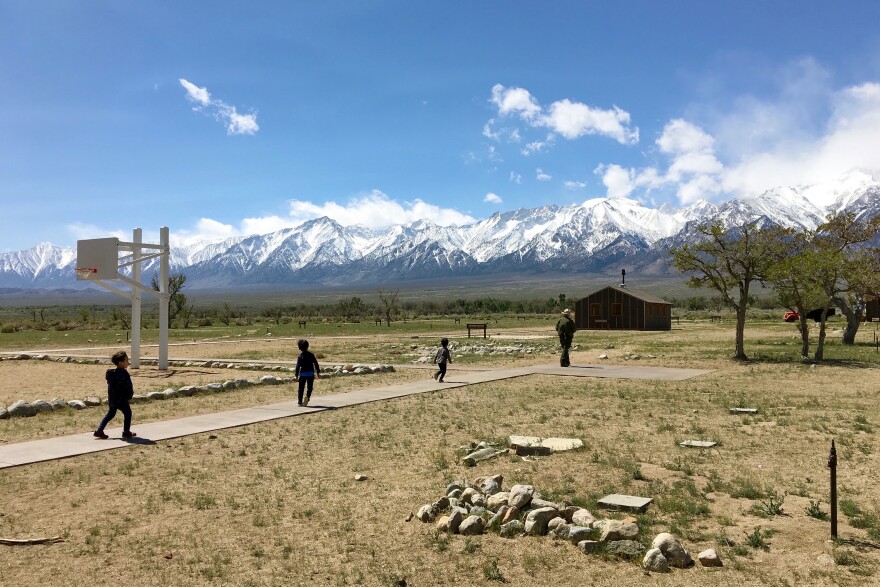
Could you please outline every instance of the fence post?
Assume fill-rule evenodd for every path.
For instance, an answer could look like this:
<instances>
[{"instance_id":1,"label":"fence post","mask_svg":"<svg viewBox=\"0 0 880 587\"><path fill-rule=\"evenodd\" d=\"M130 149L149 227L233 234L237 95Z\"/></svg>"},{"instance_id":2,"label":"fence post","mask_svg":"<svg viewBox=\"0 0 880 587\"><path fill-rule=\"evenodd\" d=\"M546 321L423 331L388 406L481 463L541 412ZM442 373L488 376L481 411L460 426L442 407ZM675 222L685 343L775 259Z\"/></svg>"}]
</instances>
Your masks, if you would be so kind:
<instances>
[{"instance_id":1,"label":"fence post","mask_svg":"<svg viewBox=\"0 0 880 587\"><path fill-rule=\"evenodd\" d=\"M828 466L830 470L830 505L831 527L831 536L832 540L837 540L837 485L836 478L837 456L833 438L828 460Z\"/></svg>"}]
</instances>

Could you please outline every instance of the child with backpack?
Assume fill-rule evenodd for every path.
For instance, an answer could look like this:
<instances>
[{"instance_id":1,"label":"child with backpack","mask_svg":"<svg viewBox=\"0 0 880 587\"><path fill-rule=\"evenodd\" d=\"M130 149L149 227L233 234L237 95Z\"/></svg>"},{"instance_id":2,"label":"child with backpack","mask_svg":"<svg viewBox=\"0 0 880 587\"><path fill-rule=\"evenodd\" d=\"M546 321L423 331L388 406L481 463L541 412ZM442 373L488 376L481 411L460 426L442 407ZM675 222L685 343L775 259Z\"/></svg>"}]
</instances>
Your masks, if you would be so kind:
<instances>
[{"instance_id":1,"label":"child with backpack","mask_svg":"<svg viewBox=\"0 0 880 587\"><path fill-rule=\"evenodd\" d=\"M448 338L442 338L440 342L441 346L436 352L434 361L437 365L439 370L435 373L433 377L440 382L444 382L444 378L447 370L447 364L452 362L451 354L448 348L449 341Z\"/></svg>"},{"instance_id":2,"label":"child with backpack","mask_svg":"<svg viewBox=\"0 0 880 587\"><path fill-rule=\"evenodd\" d=\"M127 439L137 436L130 429L132 413L129 403L133 396L133 385L127 369L131 363L126 351L119 351L110 358L116 368L106 370L105 377L108 384L108 411L93 434L94 438L107 439L108 435L104 432L104 428L115 416L117 411L121 411L124 417L122 438Z\"/></svg>"},{"instance_id":3,"label":"child with backpack","mask_svg":"<svg viewBox=\"0 0 880 587\"><path fill-rule=\"evenodd\" d=\"M312 392L315 378L320 376L320 368L315 355L308 351L309 345L308 340L300 339L297 344L301 353L298 358L295 370L295 378L298 382L298 406L308 406ZM304 399L304 391L307 393Z\"/></svg>"}]
</instances>

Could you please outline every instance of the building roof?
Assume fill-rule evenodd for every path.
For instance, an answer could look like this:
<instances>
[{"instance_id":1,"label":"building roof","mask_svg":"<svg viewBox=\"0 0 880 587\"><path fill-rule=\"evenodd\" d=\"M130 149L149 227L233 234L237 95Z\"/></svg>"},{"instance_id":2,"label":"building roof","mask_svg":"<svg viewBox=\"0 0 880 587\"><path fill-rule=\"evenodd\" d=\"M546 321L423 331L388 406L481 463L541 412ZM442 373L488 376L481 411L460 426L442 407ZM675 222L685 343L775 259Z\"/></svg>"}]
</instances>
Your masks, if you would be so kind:
<instances>
[{"instance_id":1,"label":"building roof","mask_svg":"<svg viewBox=\"0 0 880 587\"><path fill-rule=\"evenodd\" d=\"M634 297L646 302L659 304L672 305L672 303L652 294L630 288L631 287L606 286L587 295L583 298L589 297L606 289L611 289Z\"/></svg>"}]
</instances>

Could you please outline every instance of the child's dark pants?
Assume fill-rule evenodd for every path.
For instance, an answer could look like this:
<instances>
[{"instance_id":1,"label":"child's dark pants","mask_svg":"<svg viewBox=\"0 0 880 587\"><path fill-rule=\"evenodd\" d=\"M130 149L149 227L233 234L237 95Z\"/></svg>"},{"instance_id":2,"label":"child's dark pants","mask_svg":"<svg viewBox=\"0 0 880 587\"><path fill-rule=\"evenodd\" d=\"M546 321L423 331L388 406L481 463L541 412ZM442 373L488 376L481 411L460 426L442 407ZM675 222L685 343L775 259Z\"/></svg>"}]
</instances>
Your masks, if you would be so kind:
<instances>
[{"instance_id":1,"label":"child's dark pants","mask_svg":"<svg viewBox=\"0 0 880 587\"><path fill-rule=\"evenodd\" d=\"M132 416L132 412L129 403L125 403L123 404L109 404L108 412L107 413L99 424L98 431L102 432L107 424L115 417L118 409L124 415L123 431L129 433Z\"/></svg>"},{"instance_id":2,"label":"child's dark pants","mask_svg":"<svg viewBox=\"0 0 880 587\"><path fill-rule=\"evenodd\" d=\"M303 393L307 385L307 393L306 398L310 399L312 393L315 377L313 376L299 376L298 395L298 403L302 404L303 400Z\"/></svg>"}]
</instances>

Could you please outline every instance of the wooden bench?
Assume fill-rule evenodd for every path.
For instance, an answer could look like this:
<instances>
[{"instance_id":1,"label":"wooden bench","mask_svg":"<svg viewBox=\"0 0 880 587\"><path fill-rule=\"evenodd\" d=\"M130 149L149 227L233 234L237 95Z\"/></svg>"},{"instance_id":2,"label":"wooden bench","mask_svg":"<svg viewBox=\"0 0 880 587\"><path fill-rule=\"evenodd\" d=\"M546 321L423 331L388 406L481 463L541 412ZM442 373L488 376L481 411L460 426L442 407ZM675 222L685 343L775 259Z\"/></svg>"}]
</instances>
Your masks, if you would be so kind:
<instances>
[{"instance_id":1,"label":"wooden bench","mask_svg":"<svg viewBox=\"0 0 880 587\"><path fill-rule=\"evenodd\" d=\"M678 316L671 316L671 320L674 320L678 325L680 322L680 317Z\"/></svg>"},{"instance_id":2,"label":"wooden bench","mask_svg":"<svg viewBox=\"0 0 880 587\"><path fill-rule=\"evenodd\" d=\"M299 320L298 323L300 328L306 328L307 324L308 323L304 320Z\"/></svg>"},{"instance_id":3,"label":"wooden bench","mask_svg":"<svg viewBox=\"0 0 880 587\"><path fill-rule=\"evenodd\" d=\"M723 317L719 314L713 314L709 316L711 322L715 322L716 321L720 322L722 318Z\"/></svg>"},{"instance_id":4,"label":"wooden bench","mask_svg":"<svg viewBox=\"0 0 880 587\"><path fill-rule=\"evenodd\" d=\"M487 338L487 323L466 323L466 327L468 331L468 338L471 338L471 330L478 330L482 329L484 338Z\"/></svg>"},{"instance_id":5,"label":"wooden bench","mask_svg":"<svg viewBox=\"0 0 880 587\"><path fill-rule=\"evenodd\" d=\"M381 326L382 322L382 320L380 319L376 319L375 322L376 326Z\"/></svg>"},{"instance_id":6,"label":"wooden bench","mask_svg":"<svg viewBox=\"0 0 880 587\"><path fill-rule=\"evenodd\" d=\"M517 316L517 319L520 321L525 321L526 319L526 317L522 316Z\"/></svg>"},{"instance_id":7,"label":"wooden bench","mask_svg":"<svg viewBox=\"0 0 880 587\"><path fill-rule=\"evenodd\" d=\"M460 320L462 319L456 317L455 319L454 317L454 323L456 324L460 324Z\"/></svg>"}]
</instances>

